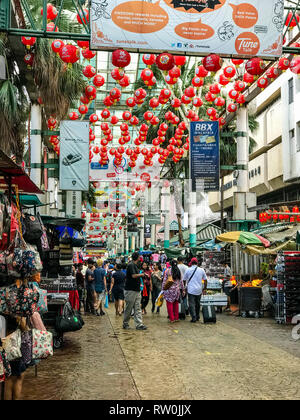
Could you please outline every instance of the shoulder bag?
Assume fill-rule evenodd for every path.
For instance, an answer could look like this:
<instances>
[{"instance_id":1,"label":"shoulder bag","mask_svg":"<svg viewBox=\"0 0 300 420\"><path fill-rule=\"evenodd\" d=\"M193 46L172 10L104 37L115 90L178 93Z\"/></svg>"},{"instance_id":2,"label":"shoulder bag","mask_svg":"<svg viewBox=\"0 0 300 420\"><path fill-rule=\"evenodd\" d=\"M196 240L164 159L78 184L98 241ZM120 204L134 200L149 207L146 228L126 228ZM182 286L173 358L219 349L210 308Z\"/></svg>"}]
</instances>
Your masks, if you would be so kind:
<instances>
[{"instance_id":1,"label":"shoulder bag","mask_svg":"<svg viewBox=\"0 0 300 420\"><path fill-rule=\"evenodd\" d=\"M193 277L196 272L198 267L197 266L189 280L188 281L186 285L186 290L187 288L189 283Z\"/></svg>"},{"instance_id":2,"label":"shoulder bag","mask_svg":"<svg viewBox=\"0 0 300 420\"><path fill-rule=\"evenodd\" d=\"M32 332L32 358L33 360L40 359L45 359L53 355L53 336L51 332L42 330L33 329Z\"/></svg>"},{"instance_id":3,"label":"shoulder bag","mask_svg":"<svg viewBox=\"0 0 300 420\"><path fill-rule=\"evenodd\" d=\"M2 343L2 346L6 353L8 362L9 361L11 361L19 359L22 357L21 348L21 331L22 330L18 329L17 330L8 336L4 338L1 339Z\"/></svg>"},{"instance_id":4,"label":"shoulder bag","mask_svg":"<svg viewBox=\"0 0 300 420\"><path fill-rule=\"evenodd\" d=\"M169 289L173 286L174 282L174 280L171 274L169 274L166 282L163 289L165 291Z\"/></svg>"}]
</instances>

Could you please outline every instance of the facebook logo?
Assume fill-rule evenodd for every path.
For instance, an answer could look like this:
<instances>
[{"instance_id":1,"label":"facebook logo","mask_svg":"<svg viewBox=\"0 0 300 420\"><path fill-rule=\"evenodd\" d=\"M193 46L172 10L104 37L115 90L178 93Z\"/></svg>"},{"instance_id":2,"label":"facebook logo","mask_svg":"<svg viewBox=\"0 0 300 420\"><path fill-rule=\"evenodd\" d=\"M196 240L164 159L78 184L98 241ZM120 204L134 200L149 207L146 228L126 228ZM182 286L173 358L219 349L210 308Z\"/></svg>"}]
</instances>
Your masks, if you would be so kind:
<instances>
[{"instance_id":1,"label":"facebook logo","mask_svg":"<svg viewBox=\"0 0 300 420\"><path fill-rule=\"evenodd\" d=\"M182 47L182 43L177 43L177 47L180 48Z\"/></svg>"}]
</instances>

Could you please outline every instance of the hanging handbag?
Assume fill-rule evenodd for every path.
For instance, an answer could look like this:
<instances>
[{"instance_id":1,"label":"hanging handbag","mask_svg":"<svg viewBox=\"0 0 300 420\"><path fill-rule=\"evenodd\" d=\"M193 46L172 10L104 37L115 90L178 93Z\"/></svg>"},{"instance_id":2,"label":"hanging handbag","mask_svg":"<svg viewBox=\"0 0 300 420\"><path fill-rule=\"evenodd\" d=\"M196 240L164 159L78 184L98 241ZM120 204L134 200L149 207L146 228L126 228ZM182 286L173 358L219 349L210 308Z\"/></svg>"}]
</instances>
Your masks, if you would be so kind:
<instances>
[{"instance_id":1,"label":"hanging handbag","mask_svg":"<svg viewBox=\"0 0 300 420\"><path fill-rule=\"evenodd\" d=\"M34 282L30 282L29 284L28 282L29 287L37 289L37 290L39 294L39 300L37 304L37 312L41 314L44 314L48 312L47 294L47 290L41 289L38 284Z\"/></svg>"},{"instance_id":2,"label":"hanging handbag","mask_svg":"<svg viewBox=\"0 0 300 420\"><path fill-rule=\"evenodd\" d=\"M39 299L39 293L37 289L32 289L23 285L22 284L19 288L15 285L6 288L6 309L7 313L17 316L24 317L30 316L37 310L37 306Z\"/></svg>"},{"instance_id":3,"label":"hanging handbag","mask_svg":"<svg viewBox=\"0 0 300 420\"><path fill-rule=\"evenodd\" d=\"M0 315L1 313L5 314L7 312L6 297L6 288L0 288Z\"/></svg>"},{"instance_id":4,"label":"hanging handbag","mask_svg":"<svg viewBox=\"0 0 300 420\"><path fill-rule=\"evenodd\" d=\"M0 342L0 372L1 370L1 363L2 365L4 381L9 377L11 376L11 367L9 362L7 358L7 355L3 347L2 348L1 339ZM1 383L1 379L0 377L0 381Z\"/></svg>"},{"instance_id":5,"label":"hanging handbag","mask_svg":"<svg viewBox=\"0 0 300 420\"><path fill-rule=\"evenodd\" d=\"M43 250L44 251L48 251L50 249L49 244L48 238L47 236L47 232L45 227L43 223L39 212L37 215L37 217L39 221L43 232L41 238L41 246Z\"/></svg>"},{"instance_id":6,"label":"hanging handbag","mask_svg":"<svg viewBox=\"0 0 300 420\"><path fill-rule=\"evenodd\" d=\"M80 314L75 312L71 306L72 305L68 302L67 302L64 307L62 315L57 317L56 320L56 330L60 332L71 332L80 330L84 324Z\"/></svg>"},{"instance_id":7,"label":"hanging handbag","mask_svg":"<svg viewBox=\"0 0 300 420\"><path fill-rule=\"evenodd\" d=\"M53 336L51 332L41 330L33 329L32 332L32 358L33 360L40 359L45 359L53 355Z\"/></svg>"},{"instance_id":8,"label":"hanging handbag","mask_svg":"<svg viewBox=\"0 0 300 420\"><path fill-rule=\"evenodd\" d=\"M9 361L11 361L19 359L22 357L21 348L21 331L22 330L18 329L17 330L8 336L4 338L1 339L2 343L2 346L6 353L8 362Z\"/></svg>"},{"instance_id":9,"label":"hanging handbag","mask_svg":"<svg viewBox=\"0 0 300 420\"><path fill-rule=\"evenodd\" d=\"M31 363L32 359L32 331L30 330L28 331L26 331L22 332L21 337L21 347L22 361L26 364L24 365L28 365Z\"/></svg>"},{"instance_id":10,"label":"hanging handbag","mask_svg":"<svg viewBox=\"0 0 300 420\"><path fill-rule=\"evenodd\" d=\"M25 241L31 244L35 244L38 240L39 241L43 233L43 230L40 222L38 218L35 216L28 214L24 214L23 216L22 214L24 224L25 226L25 231L23 235Z\"/></svg>"},{"instance_id":11,"label":"hanging handbag","mask_svg":"<svg viewBox=\"0 0 300 420\"><path fill-rule=\"evenodd\" d=\"M30 322L32 326L34 329L46 331L46 329L42 320L41 316L38 312L34 312L32 316L30 318Z\"/></svg>"},{"instance_id":12,"label":"hanging handbag","mask_svg":"<svg viewBox=\"0 0 300 420\"><path fill-rule=\"evenodd\" d=\"M70 235L67 227L66 227L63 232L59 240L59 241L61 244L70 245L72 241L72 239Z\"/></svg>"}]
</instances>

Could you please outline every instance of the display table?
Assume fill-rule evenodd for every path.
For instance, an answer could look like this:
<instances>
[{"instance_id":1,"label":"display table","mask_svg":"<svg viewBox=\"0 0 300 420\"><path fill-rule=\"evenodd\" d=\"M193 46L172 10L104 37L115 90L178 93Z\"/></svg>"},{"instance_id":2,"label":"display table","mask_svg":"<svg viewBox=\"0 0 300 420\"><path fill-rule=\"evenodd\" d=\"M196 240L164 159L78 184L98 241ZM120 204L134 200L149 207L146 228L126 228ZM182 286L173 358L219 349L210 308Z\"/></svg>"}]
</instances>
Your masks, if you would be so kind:
<instances>
[{"instance_id":1,"label":"display table","mask_svg":"<svg viewBox=\"0 0 300 420\"><path fill-rule=\"evenodd\" d=\"M69 300L73 309L78 310L79 310L80 306L80 304L79 295L77 290L60 290L62 291L52 290L54 291L47 290L47 294L54 294L52 293L58 294L56 293L68 294L69 296Z\"/></svg>"}]
</instances>

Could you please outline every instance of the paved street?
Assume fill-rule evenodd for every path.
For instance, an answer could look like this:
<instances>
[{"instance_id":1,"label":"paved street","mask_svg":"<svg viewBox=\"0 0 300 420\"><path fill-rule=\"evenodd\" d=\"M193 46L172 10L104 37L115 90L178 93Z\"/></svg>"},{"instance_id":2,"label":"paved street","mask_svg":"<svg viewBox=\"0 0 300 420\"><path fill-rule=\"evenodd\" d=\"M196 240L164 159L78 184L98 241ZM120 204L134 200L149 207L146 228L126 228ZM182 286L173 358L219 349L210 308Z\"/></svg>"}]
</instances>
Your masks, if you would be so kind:
<instances>
[{"instance_id":1,"label":"paved street","mask_svg":"<svg viewBox=\"0 0 300 420\"><path fill-rule=\"evenodd\" d=\"M299 379L300 373L300 342L293 341L291 337L291 327L278 325L271 319L244 319L224 314L218 315L217 325L191 324L188 319L177 324L168 324L165 310L159 315L148 314L144 318L149 331L123 330L121 317L116 317L112 305L107 315L101 317L85 316L86 325L82 331L66 335L64 349L56 351L54 357L39 364L38 377L34 378L34 368L27 371L24 387L24 399L62 400L69 399L176 399L180 400L207 399L300 399Z\"/></svg>"}]
</instances>

